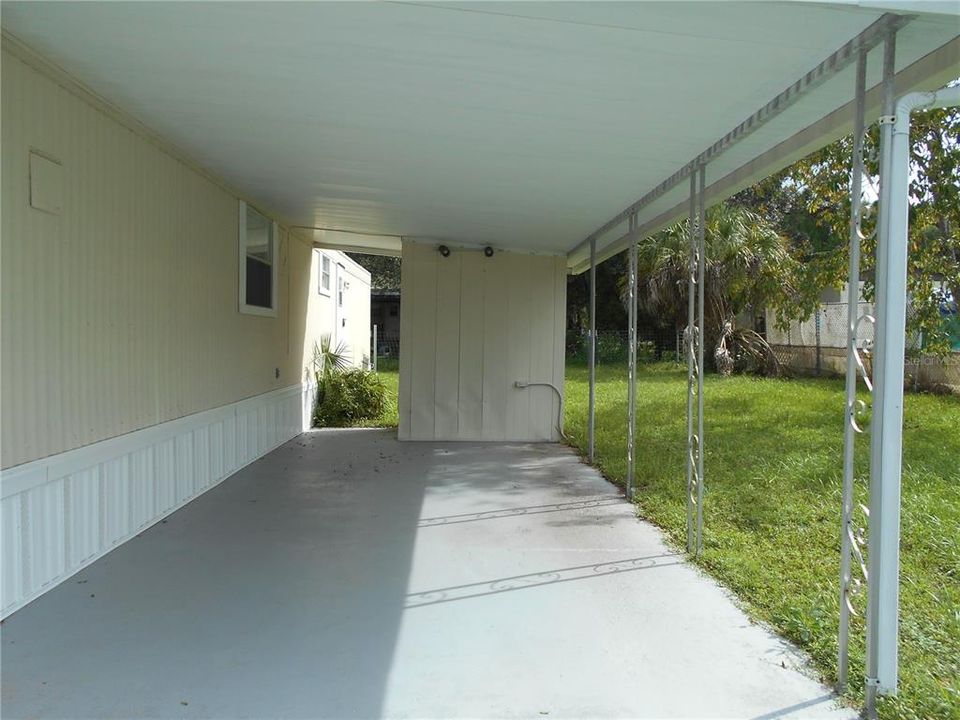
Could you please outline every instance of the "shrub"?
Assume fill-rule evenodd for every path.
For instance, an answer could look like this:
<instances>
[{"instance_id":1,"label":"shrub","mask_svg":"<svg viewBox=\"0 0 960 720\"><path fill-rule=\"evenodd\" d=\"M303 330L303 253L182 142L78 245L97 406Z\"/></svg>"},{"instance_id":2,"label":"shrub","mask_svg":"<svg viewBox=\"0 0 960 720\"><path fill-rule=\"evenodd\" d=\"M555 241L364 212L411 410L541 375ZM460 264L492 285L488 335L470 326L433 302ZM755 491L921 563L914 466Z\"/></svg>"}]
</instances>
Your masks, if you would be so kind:
<instances>
[{"instance_id":1,"label":"shrub","mask_svg":"<svg viewBox=\"0 0 960 720\"><path fill-rule=\"evenodd\" d=\"M627 342L619 333L602 331L597 334L596 350L595 353L596 361L601 364L606 363L615 363L626 362L628 354Z\"/></svg>"},{"instance_id":2,"label":"shrub","mask_svg":"<svg viewBox=\"0 0 960 720\"><path fill-rule=\"evenodd\" d=\"M379 377L374 373L360 369L325 373L318 378L317 396L312 425L323 427L342 427L379 419L384 411L387 399L386 389Z\"/></svg>"}]
</instances>

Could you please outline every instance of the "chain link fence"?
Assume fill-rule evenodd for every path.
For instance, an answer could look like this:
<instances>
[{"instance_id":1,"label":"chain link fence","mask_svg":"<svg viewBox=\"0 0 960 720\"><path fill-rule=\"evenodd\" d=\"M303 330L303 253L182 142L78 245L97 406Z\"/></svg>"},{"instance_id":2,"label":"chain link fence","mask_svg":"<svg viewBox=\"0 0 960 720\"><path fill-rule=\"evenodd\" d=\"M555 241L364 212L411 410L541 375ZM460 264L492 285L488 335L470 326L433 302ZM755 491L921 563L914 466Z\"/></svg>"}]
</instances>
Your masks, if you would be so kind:
<instances>
[{"instance_id":1,"label":"chain link fence","mask_svg":"<svg viewBox=\"0 0 960 720\"><path fill-rule=\"evenodd\" d=\"M674 332L670 329L637 327L637 362L641 364L667 361L678 363L684 362L683 331ZM596 355L596 364L626 364L628 357L629 332L625 329L620 331L602 330L597 332ZM567 342L567 357L570 361L587 363L589 333L568 333Z\"/></svg>"},{"instance_id":2,"label":"chain link fence","mask_svg":"<svg viewBox=\"0 0 960 720\"><path fill-rule=\"evenodd\" d=\"M841 376L845 374L848 313L847 303L823 303L810 319L802 322L793 321L786 330L777 329L773 313L767 313L767 339L780 363L793 371L804 374ZM921 338L913 333L906 338L905 383L908 389L960 394L960 352L954 352L943 358L923 354ZM873 303L860 302L858 306L859 327L858 332L861 347L872 348L874 337L874 324L861 318L875 314Z\"/></svg>"},{"instance_id":3,"label":"chain link fence","mask_svg":"<svg viewBox=\"0 0 960 720\"><path fill-rule=\"evenodd\" d=\"M371 330L371 337L370 358L376 358L375 367L380 370L393 370L398 369L399 363L400 335L399 331L384 331L378 328L375 336Z\"/></svg>"}]
</instances>

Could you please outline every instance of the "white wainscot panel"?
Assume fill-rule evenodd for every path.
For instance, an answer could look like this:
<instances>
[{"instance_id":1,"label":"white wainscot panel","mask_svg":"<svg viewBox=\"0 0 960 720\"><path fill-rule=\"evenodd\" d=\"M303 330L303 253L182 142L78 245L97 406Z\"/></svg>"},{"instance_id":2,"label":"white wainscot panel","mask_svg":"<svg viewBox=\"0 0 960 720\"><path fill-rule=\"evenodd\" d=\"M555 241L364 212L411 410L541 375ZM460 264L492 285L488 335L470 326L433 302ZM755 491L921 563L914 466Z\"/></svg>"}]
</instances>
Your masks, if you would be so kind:
<instances>
[{"instance_id":1,"label":"white wainscot panel","mask_svg":"<svg viewBox=\"0 0 960 720\"><path fill-rule=\"evenodd\" d=\"M252 461L309 428L314 389L305 385L293 386L8 469L0 474L0 592L0 617L5 617Z\"/></svg>"}]
</instances>

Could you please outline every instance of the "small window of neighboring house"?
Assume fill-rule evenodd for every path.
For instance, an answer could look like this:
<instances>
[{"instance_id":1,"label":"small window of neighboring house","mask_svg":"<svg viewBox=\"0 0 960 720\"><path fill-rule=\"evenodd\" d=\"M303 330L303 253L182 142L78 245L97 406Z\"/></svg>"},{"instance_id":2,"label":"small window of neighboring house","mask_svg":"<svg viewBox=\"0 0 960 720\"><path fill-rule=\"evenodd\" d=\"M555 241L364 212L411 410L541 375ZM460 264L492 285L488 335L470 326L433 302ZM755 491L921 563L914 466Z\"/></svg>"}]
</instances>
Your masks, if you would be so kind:
<instances>
[{"instance_id":1,"label":"small window of neighboring house","mask_svg":"<svg viewBox=\"0 0 960 720\"><path fill-rule=\"evenodd\" d=\"M239 225L239 309L241 313L276 317L277 299L277 224L245 203L240 200Z\"/></svg>"},{"instance_id":2,"label":"small window of neighboring house","mask_svg":"<svg viewBox=\"0 0 960 720\"><path fill-rule=\"evenodd\" d=\"M345 281L342 275L338 275L338 288L337 303L339 307L343 307L344 297L344 292L348 285Z\"/></svg>"},{"instance_id":3,"label":"small window of neighboring house","mask_svg":"<svg viewBox=\"0 0 960 720\"><path fill-rule=\"evenodd\" d=\"M330 258L321 253L321 267L319 288L319 292L322 294L329 295L331 291L331 267Z\"/></svg>"}]
</instances>

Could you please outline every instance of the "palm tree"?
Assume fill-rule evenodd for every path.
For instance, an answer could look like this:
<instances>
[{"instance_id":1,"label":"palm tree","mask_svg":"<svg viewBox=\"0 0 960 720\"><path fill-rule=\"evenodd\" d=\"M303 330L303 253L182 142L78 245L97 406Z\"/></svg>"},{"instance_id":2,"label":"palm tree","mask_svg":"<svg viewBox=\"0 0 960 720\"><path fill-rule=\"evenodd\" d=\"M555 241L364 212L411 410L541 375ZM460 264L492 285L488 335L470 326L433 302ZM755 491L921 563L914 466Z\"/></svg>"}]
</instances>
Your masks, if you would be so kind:
<instances>
[{"instance_id":1,"label":"palm tree","mask_svg":"<svg viewBox=\"0 0 960 720\"><path fill-rule=\"evenodd\" d=\"M750 333L759 338L751 329L736 330L734 318L743 311L775 306L789 302L794 293L796 262L788 251L787 240L759 215L741 206L721 204L708 209L705 230L706 257L705 276L705 347L715 347L722 335L725 323L731 323L732 335ZM640 310L679 332L687 325L687 302L690 261L689 220L684 220L669 228L638 242L638 305ZM626 303L626 276L620 279L620 294ZM733 336L734 346L742 345Z\"/></svg>"}]
</instances>

